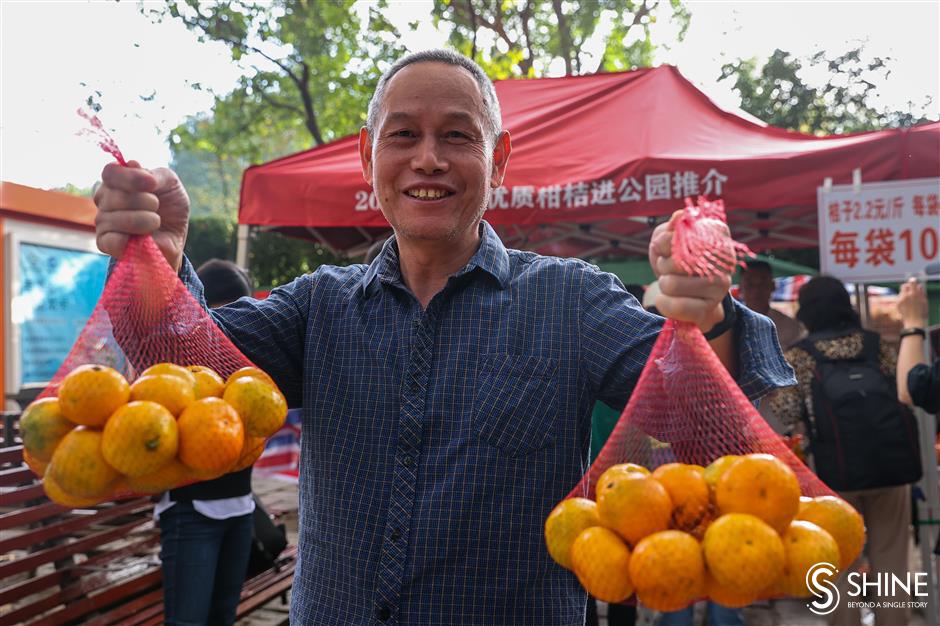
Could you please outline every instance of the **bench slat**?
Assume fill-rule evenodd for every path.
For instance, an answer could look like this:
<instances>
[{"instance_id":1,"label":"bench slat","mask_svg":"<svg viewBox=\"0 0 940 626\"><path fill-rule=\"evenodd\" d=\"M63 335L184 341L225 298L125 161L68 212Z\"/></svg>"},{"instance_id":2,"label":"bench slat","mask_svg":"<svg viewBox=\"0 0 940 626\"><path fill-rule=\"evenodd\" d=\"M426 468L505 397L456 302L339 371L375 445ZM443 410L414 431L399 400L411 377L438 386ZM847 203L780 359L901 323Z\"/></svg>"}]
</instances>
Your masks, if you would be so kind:
<instances>
[{"instance_id":1,"label":"bench slat","mask_svg":"<svg viewBox=\"0 0 940 626\"><path fill-rule=\"evenodd\" d=\"M30 530L5 540L0 541L0 553L5 553L12 550L21 549L53 539L62 537L104 521L127 514L139 514L145 512L152 506L148 499L136 499L117 505L99 509L92 515L73 516L65 520ZM4 525L4 516L0 516L0 530L7 530L15 526ZM61 508L64 512L69 510Z\"/></svg>"},{"instance_id":2,"label":"bench slat","mask_svg":"<svg viewBox=\"0 0 940 626\"><path fill-rule=\"evenodd\" d=\"M41 483L23 486L0 493L0 506L9 507L28 501L46 498L44 490Z\"/></svg>"},{"instance_id":3,"label":"bench slat","mask_svg":"<svg viewBox=\"0 0 940 626\"><path fill-rule=\"evenodd\" d=\"M0 486L6 487L13 486L17 486L22 484L31 482L36 479L36 475L27 467L23 466L0 470Z\"/></svg>"},{"instance_id":4,"label":"bench slat","mask_svg":"<svg viewBox=\"0 0 940 626\"><path fill-rule=\"evenodd\" d=\"M66 607L38 619L28 622L28 626L50 626L63 624L94 611L102 609L133 594L140 592L160 582L161 576L161 570L157 569L143 575L120 583L99 594L70 602Z\"/></svg>"},{"instance_id":5,"label":"bench slat","mask_svg":"<svg viewBox=\"0 0 940 626\"><path fill-rule=\"evenodd\" d=\"M59 505L50 501L44 503L24 508L14 510L6 513L0 514L0 531L7 530L23 526L52 517L69 510L65 507ZM0 542L0 552L5 552L2 546L3 542Z\"/></svg>"},{"instance_id":6,"label":"bench slat","mask_svg":"<svg viewBox=\"0 0 940 626\"><path fill-rule=\"evenodd\" d=\"M7 464L20 464L23 460L23 445L17 445L15 446L9 446L0 448L0 465Z\"/></svg>"},{"instance_id":7,"label":"bench slat","mask_svg":"<svg viewBox=\"0 0 940 626\"><path fill-rule=\"evenodd\" d=\"M0 590L0 606L4 606L40 591L64 584L70 579L78 577L82 571L92 567L100 567L110 561L132 555L142 555L151 553L151 548L159 542L159 537L153 532L150 536L114 551L110 551L95 555L80 564L59 568L47 574L25 580L17 584Z\"/></svg>"},{"instance_id":8,"label":"bench slat","mask_svg":"<svg viewBox=\"0 0 940 626\"><path fill-rule=\"evenodd\" d=\"M125 624L137 623L145 611L149 613L153 607L162 603L163 591L161 587L122 605L112 610L105 614L85 622L85 626L106 626L117 623L117 620L127 618L133 621L123 621L118 623Z\"/></svg>"},{"instance_id":9,"label":"bench slat","mask_svg":"<svg viewBox=\"0 0 940 626\"><path fill-rule=\"evenodd\" d=\"M132 530L137 527L150 522L150 519L139 519L103 532L96 533L69 543L39 551L0 566L0 580L16 574L29 571L42 564L59 560L67 556L83 552L90 548L97 547L126 535Z\"/></svg>"}]
</instances>

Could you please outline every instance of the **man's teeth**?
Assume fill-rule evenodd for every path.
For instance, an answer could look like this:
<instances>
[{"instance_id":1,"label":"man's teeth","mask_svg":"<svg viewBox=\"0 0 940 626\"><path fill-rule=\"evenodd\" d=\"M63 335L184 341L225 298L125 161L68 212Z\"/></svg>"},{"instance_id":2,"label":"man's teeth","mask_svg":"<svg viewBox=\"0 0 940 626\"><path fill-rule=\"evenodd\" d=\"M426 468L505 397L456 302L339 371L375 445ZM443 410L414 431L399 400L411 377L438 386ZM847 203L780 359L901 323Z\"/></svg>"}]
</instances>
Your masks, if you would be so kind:
<instances>
[{"instance_id":1,"label":"man's teeth","mask_svg":"<svg viewBox=\"0 0 940 626\"><path fill-rule=\"evenodd\" d=\"M409 196L417 198L437 199L448 195L447 191L435 189L413 189L406 192Z\"/></svg>"}]
</instances>

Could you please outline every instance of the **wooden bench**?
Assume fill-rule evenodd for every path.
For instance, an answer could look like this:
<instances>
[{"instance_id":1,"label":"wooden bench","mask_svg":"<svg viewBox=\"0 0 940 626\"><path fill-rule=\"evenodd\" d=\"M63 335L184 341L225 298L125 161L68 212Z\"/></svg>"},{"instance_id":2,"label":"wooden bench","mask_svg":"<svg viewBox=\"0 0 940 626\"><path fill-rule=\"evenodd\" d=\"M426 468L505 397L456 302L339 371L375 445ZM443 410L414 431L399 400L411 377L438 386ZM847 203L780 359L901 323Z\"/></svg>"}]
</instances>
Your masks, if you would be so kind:
<instances>
[{"instance_id":1,"label":"wooden bench","mask_svg":"<svg viewBox=\"0 0 940 626\"><path fill-rule=\"evenodd\" d=\"M83 509L71 510L47 500L38 480L22 462L22 445L0 448L0 626L62 624L159 624L163 621L162 576L159 560L159 531L152 520L153 504L148 498L134 498ZM240 618L280 596L285 600L292 583L297 547L289 546L281 556L276 567L245 581L237 614Z\"/></svg>"}]
</instances>

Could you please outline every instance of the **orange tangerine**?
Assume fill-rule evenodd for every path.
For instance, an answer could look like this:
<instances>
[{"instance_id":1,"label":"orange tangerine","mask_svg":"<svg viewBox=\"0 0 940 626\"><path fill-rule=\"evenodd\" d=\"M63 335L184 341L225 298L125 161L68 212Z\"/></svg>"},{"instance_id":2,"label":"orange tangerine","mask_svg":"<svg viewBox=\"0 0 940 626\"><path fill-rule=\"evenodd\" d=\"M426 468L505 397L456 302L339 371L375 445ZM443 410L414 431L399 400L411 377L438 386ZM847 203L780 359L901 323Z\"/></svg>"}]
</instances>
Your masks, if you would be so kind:
<instances>
[{"instance_id":1,"label":"orange tangerine","mask_svg":"<svg viewBox=\"0 0 940 626\"><path fill-rule=\"evenodd\" d=\"M839 547L840 557L839 563L833 563L842 571L848 569L861 553L865 543L866 532L863 518L850 504L841 498L833 496L823 496L814 498L802 500L796 519L812 522L828 532L834 539Z\"/></svg>"},{"instance_id":2,"label":"orange tangerine","mask_svg":"<svg viewBox=\"0 0 940 626\"><path fill-rule=\"evenodd\" d=\"M61 413L75 424L97 427L102 426L116 409L127 402L129 398L129 385L122 375L112 368L95 364L78 366L63 378L58 390L58 400Z\"/></svg>"},{"instance_id":3,"label":"orange tangerine","mask_svg":"<svg viewBox=\"0 0 940 626\"><path fill-rule=\"evenodd\" d=\"M790 467L780 460L770 454L749 454L739 459L728 467L718 480L716 492L716 503L720 513L746 513L754 515L762 519L780 533L784 532L799 509L800 489L798 479Z\"/></svg>"},{"instance_id":4,"label":"orange tangerine","mask_svg":"<svg viewBox=\"0 0 940 626\"><path fill-rule=\"evenodd\" d=\"M106 460L102 452L102 432L93 429L79 428L71 431L64 437L55 451L50 465L47 469L47 477L51 475L55 483L70 495L80 498L100 498L107 494L110 488L120 475Z\"/></svg>"},{"instance_id":5,"label":"orange tangerine","mask_svg":"<svg viewBox=\"0 0 940 626\"><path fill-rule=\"evenodd\" d=\"M137 493L152 494L161 493L181 485L192 480L189 469L176 459L172 460L152 473L136 477L128 477L127 483L131 491Z\"/></svg>"},{"instance_id":6,"label":"orange tangerine","mask_svg":"<svg viewBox=\"0 0 940 626\"><path fill-rule=\"evenodd\" d=\"M785 562L785 552L781 538L773 528L756 516L742 513L731 513L719 517L706 530L702 544L707 568L721 586L742 594L757 594L771 587L782 575Z\"/></svg>"},{"instance_id":7,"label":"orange tangerine","mask_svg":"<svg viewBox=\"0 0 940 626\"><path fill-rule=\"evenodd\" d=\"M150 401L162 405L174 416L179 416L186 407L195 400L194 391L194 386L180 377L167 374L154 374L139 377L130 387L130 400L135 401Z\"/></svg>"},{"instance_id":8,"label":"orange tangerine","mask_svg":"<svg viewBox=\"0 0 940 626\"><path fill-rule=\"evenodd\" d=\"M195 378L192 372L185 367L173 363L163 362L154 365L144 370L138 378L145 376L160 375L167 375L176 376L188 382L191 386L195 386Z\"/></svg>"},{"instance_id":9,"label":"orange tangerine","mask_svg":"<svg viewBox=\"0 0 940 626\"><path fill-rule=\"evenodd\" d=\"M589 499L577 497L567 499L558 504L546 519L544 531L547 548L551 556L558 564L567 569L572 569L570 554L571 546L578 535L587 528L600 525L596 503Z\"/></svg>"},{"instance_id":10,"label":"orange tangerine","mask_svg":"<svg viewBox=\"0 0 940 626\"><path fill-rule=\"evenodd\" d=\"M274 387L259 378L251 376L245 376L228 382L222 398L232 406L243 420L248 434L259 437L267 437L273 435L284 423L287 413L287 404L283 395Z\"/></svg>"},{"instance_id":11,"label":"orange tangerine","mask_svg":"<svg viewBox=\"0 0 940 626\"><path fill-rule=\"evenodd\" d=\"M29 450L24 447L23 452L23 458L24 462L33 472L37 477L41 478L43 477L48 466L48 463L35 458L30 454Z\"/></svg>"},{"instance_id":12,"label":"orange tangerine","mask_svg":"<svg viewBox=\"0 0 940 626\"><path fill-rule=\"evenodd\" d=\"M827 563L837 567L840 559L838 545L830 534L815 524L799 520L792 522L782 537L786 559L783 576L780 582L783 593L795 597L808 597L814 594L806 585L807 572L817 563ZM836 576L834 572L827 580L833 582Z\"/></svg>"},{"instance_id":13,"label":"orange tangerine","mask_svg":"<svg viewBox=\"0 0 940 626\"><path fill-rule=\"evenodd\" d=\"M152 473L168 463L176 456L178 447L178 428L176 420L167 408L155 402L143 400L131 402L116 410L105 426L102 441L102 452L107 463L130 478ZM161 376L146 377L144 378L157 378Z\"/></svg>"},{"instance_id":14,"label":"orange tangerine","mask_svg":"<svg viewBox=\"0 0 940 626\"><path fill-rule=\"evenodd\" d=\"M244 428L241 419L235 409L222 399L210 397L195 401L186 408L178 419L179 437L179 459L188 467L206 475L225 472L240 458L244 439Z\"/></svg>"},{"instance_id":15,"label":"orange tangerine","mask_svg":"<svg viewBox=\"0 0 940 626\"><path fill-rule=\"evenodd\" d=\"M581 584L592 596L603 601L616 603L628 599L633 593L633 587L629 574L629 568L631 556L629 548L617 534L607 528L597 526L582 530L571 544L570 559L573 570Z\"/></svg>"},{"instance_id":16,"label":"orange tangerine","mask_svg":"<svg viewBox=\"0 0 940 626\"><path fill-rule=\"evenodd\" d=\"M668 528L672 512L672 502L665 488L655 478L634 472L613 473L599 492L597 503L600 520L602 525L615 531L632 546L636 546L643 537Z\"/></svg>"},{"instance_id":17,"label":"orange tangerine","mask_svg":"<svg viewBox=\"0 0 940 626\"><path fill-rule=\"evenodd\" d=\"M705 581L705 595L712 601L723 606L730 608L741 608L752 604L758 600L758 595L751 593L742 593L736 590L723 586L706 570Z\"/></svg>"},{"instance_id":18,"label":"orange tangerine","mask_svg":"<svg viewBox=\"0 0 940 626\"><path fill-rule=\"evenodd\" d=\"M47 463L51 460L55 448L66 434L74 428L75 424L64 416L60 409L59 401L55 398L49 397L34 401L28 405L20 417L19 426L24 448L33 459Z\"/></svg>"},{"instance_id":19,"label":"orange tangerine","mask_svg":"<svg viewBox=\"0 0 940 626\"><path fill-rule=\"evenodd\" d=\"M265 438L252 436L246 434L243 445L241 454L238 460L228 472L234 472L242 470L254 464L263 453L265 444Z\"/></svg>"},{"instance_id":20,"label":"orange tangerine","mask_svg":"<svg viewBox=\"0 0 940 626\"><path fill-rule=\"evenodd\" d=\"M197 365L191 365L186 368L192 372L195 379L195 385L194 389L195 399L199 399L207 397L222 397L225 385L225 381L214 371L209 367Z\"/></svg>"},{"instance_id":21,"label":"orange tangerine","mask_svg":"<svg viewBox=\"0 0 940 626\"><path fill-rule=\"evenodd\" d=\"M675 611L684 608L704 593L705 567L699 542L687 533L675 530L667 530L648 535L636 545L630 560L630 577L636 586L637 599L644 605L658 611Z\"/></svg>"},{"instance_id":22,"label":"orange tangerine","mask_svg":"<svg viewBox=\"0 0 940 626\"><path fill-rule=\"evenodd\" d=\"M710 494L708 485L703 476L703 469L690 465L671 463L660 466L653 472L652 477L659 481L665 488L669 495L673 505L672 519L674 527L681 530L691 531L708 515L710 507Z\"/></svg>"},{"instance_id":23,"label":"orange tangerine","mask_svg":"<svg viewBox=\"0 0 940 626\"><path fill-rule=\"evenodd\" d=\"M75 496L65 492L50 474L43 478L43 489L49 499L62 506L73 508L85 508L95 505L100 500L97 498L84 498Z\"/></svg>"},{"instance_id":24,"label":"orange tangerine","mask_svg":"<svg viewBox=\"0 0 940 626\"><path fill-rule=\"evenodd\" d=\"M259 378L277 390L277 386L273 379L266 373L257 367L249 366L238 369L227 378L225 384L226 387L236 380L245 377Z\"/></svg>"}]
</instances>

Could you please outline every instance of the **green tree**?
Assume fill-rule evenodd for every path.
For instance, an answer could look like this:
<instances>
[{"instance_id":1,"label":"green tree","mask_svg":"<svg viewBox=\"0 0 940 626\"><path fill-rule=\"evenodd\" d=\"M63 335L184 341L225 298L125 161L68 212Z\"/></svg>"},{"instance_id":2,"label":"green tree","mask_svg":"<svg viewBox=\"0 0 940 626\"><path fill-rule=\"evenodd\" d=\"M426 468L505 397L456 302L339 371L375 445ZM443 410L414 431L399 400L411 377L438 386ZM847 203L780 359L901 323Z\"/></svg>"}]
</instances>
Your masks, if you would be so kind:
<instances>
[{"instance_id":1,"label":"green tree","mask_svg":"<svg viewBox=\"0 0 940 626\"><path fill-rule=\"evenodd\" d=\"M733 88L741 96L741 108L771 125L810 134L833 134L913 125L926 120L913 112L915 103L909 102L907 111L880 110L872 104L872 98L890 71L890 59L875 57L865 60L864 48L860 46L839 55L831 56L822 51L806 58L793 57L789 52L777 49L762 65L755 59L739 60L722 66L719 81L733 81ZM822 70L827 79L821 85L811 85L803 77L814 70Z\"/></svg>"},{"instance_id":2,"label":"green tree","mask_svg":"<svg viewBox=\"0 0 940 626\"><path fill-rule=\"evenodd\" d=\"M449 40L453 47L480 63L493 79L514 76L533 77L543 75L554 60L559 59L564 63L566 76L595 72L625 70L652 65L655 48L650 27L658 19L674 19L679 25L678 39L682 39L689 24L690 14L679 0L504 0L497 2L490 0L435 0L433 14L436 24L445 23L451 30ZM600 36L599 27L603 24L610 24L610 30L603 42L603 52L600 58L592 58L585 49L587 43Z\"/></svg>"}]
</instances>

